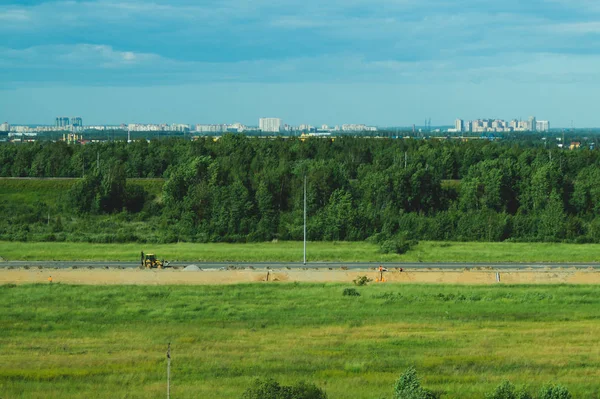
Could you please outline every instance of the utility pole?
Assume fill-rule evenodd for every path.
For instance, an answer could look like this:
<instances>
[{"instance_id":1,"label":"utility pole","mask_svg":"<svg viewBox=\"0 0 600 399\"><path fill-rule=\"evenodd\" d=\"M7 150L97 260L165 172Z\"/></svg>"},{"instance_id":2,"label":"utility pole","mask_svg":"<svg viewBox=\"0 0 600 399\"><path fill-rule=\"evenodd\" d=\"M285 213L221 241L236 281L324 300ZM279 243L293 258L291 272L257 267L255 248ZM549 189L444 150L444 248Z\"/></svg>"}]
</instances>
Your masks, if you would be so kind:
<instances>
[{"instance_id":1,"label":"utility pole","mask_svg":"<svg viewBox=\"0 0 600 399\"><path fill-rule=\"evenodd\" d=\"M167 357L167 399L170 399L170 364L171 360L170 351L170 343L168 344Z\"/></svg>"},{"instance_id":2,"label":"utility pole","mask_svg":"<svg viewBox=\"0 0 600 399\"><path fill-rule=\"evenodd\" d=\"M304 179L304 246L303 244L304 251L303 264L306 265L306 251L307 231L307 226L306 228L307 220L307 194L306 196L307 190L307 179L305 174Z\"/></svg>"}]
</instances>

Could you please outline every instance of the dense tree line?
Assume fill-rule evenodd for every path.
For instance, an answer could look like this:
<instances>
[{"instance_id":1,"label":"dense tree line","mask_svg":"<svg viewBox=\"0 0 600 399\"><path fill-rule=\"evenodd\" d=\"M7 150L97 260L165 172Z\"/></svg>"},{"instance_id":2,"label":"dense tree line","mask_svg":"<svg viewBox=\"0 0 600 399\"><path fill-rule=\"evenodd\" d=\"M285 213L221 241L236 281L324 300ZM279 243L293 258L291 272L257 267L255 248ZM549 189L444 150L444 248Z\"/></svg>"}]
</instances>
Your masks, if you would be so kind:
<instances>
[{"instance_id":1,"label":"dense tree line","mask_svg":"<svg viewBox=\"0 0 600 399\"><path fill-rule=\"evenodd\" d=\"M205 138L195 141L176 139L145 141L96 143L82 146L56 142L0 145L0 177L82 177L69 192L69 209L82 217L125 212L135 218L160 224L163 233L157 240L220 241L251 241L302 238L303 212L303 183L306 175L309 223L310 240L382 240L394 236L433 240L500 240L600 242L600 154L598 150L580 149L571 151L523 142L508 142L361 138L311 139L286 138L262 139L227 134L219 139ZM127 184L127 178L163 177L165 181L161 198L153 199L140 187Z\"/></svg>"}]
</instances>

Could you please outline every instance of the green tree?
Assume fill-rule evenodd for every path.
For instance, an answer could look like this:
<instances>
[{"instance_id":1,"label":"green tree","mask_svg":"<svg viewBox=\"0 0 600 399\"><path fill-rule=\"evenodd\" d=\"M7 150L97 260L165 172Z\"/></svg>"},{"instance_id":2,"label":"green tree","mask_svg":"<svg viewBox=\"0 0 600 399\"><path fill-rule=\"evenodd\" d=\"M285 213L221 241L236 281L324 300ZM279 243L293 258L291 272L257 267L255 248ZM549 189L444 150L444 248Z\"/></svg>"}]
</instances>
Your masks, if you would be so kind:
<instances>
[{"instance_id":1,"label":"green tree","mask_svg":"<svg viewBox=\"0 0 600 399\"><path fill-rule=\"evenodd\" d=\"M345 190L339 189L332 193L328 203L324 209L325 219L325 223L323 237L326 240L342 240L355 238L354 235L355 212L351 194Z\"/></svg>"},{"instance_id":2,"label":"green tree","mask_svg":"<svg viewBox=\"0 0 600 399\"><path fill-rule=\"evenodd\" d=\"M262 240L270 240L275 236L277 229L277 219L273 204L273 197L267 185L264 181L261 181L255 195L255 198L259 215L259 221L257 225L256 236Z\"/></svg>"},{"instance_id":3,"label":"green tree","mask_svg":"<svg viewBox=\"0 0 600 399\"><path fill-rule=\"evenodd\" d=\"M417 376L416 370L411 367L404 372L397 381L394 387L393 399L437 399L440 395L423 388Z\"/></svg>"},{"instance_id":4,"label":"green tree","mask_svg":"<svg viewBox=\"0 0 600 399\"><path fill-rule=\"evenodd\" d=\"M589 214L596 214L600 213L600 169L596 166L592 166L582 169L579 173L574 183L574 190L571 201L578 213L582 215Z\"/></svg>"},{"instance_id":5,"label":"green tree","mask_svg":"<svg viewBox=\"0 0 600 399\"><path fill-rule=\"evenodd\" d=\"M564 238L565 234L565 224L566 218L563 203L558 194L553 190L544 209L540 214L539 235L542 240L555 240Z\"/></svg>"},{"instance_id":6,"label":"green tree","mask_svg":"<svg viewBox=\"0 0 600 399\"><path fill-rule=\"evenodd\" d=\"M126 178L124 165L120 162L116 162L106 168L103 174L98 195L98 207L101 212L112 213L110 212L121 211L125 204L126 196Z\"/></svg>"}]
</instances>

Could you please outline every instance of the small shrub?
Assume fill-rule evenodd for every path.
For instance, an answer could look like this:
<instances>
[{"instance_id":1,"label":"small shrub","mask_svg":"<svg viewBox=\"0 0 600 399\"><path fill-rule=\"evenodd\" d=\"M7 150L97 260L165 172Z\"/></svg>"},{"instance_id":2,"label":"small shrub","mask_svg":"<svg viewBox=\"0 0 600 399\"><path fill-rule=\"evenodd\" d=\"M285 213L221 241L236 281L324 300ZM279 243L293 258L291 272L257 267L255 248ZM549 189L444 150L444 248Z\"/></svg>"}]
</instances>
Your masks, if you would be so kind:
<instances>
[{"instance_id":1,"label":"small shrub","mask_svg":"<svg viewBox=\"0 0 600 399\"><path fill-rule=\"evenodd\" d=\"M504 381L490 394L486 395L486 399L532 399L532 396L523 389L517 389L513 384L508 381Z\"/></svg>"},{"instance_id":2,"label":"small shrub","mask_svg":"<svg viewBox=\"0 0 600 399\"><path fill-rule=\"evenodd\" d=\"M360 296L360 294L356 289L352 288L345 288L343 292L343 296Z\"/></svg>"},{"instance_id":3,"label":"small shrub","mask_svg":"<svg viewBox=\"0 0 600 399\"><path fill-rule=\"evenodd\" d=\"M403 237L394 237L396 238L389 239L382 242L380 246L380 252L384 254L391 254L389 253L403 255L419 243L415 240L408 240Z\"/></svg>"},{"instance_id":4,"label":"small shrub","mask_svg":"<svg viewBox=\"0 0 600 399\"><path fill-rule=\"evenodd\" d=\"M368 283L372 281L372 279L371 279L366 276L360 276L353 280L353 283L357 286L364 286L368 284Z\"/></svg>"},{"instance_id":5,"label":"small shrub","mask_svg":"<svg viewBox=\"0 0 600 399\"><path fill-rule=\"evenodd\" d=\"M554 386L550 385L542 388L539 395L539 399L571 399L572 397L568 390L564 387L560 385L556 385Z\"/></svg>"},{"instance_id":6,"label":"small shrub","mask_svg":"<svg viewBox=\"0 0 600 399\"><path fill-rule=\"evenodd\" d=\"M295 385L289 386L283 386L273 379L266 379L264 380L256 380L251 387L246 390L242 395L241 399L327 399L326 393L315 385L310 383L301 382Z\"/></svg>"}]
</instances>

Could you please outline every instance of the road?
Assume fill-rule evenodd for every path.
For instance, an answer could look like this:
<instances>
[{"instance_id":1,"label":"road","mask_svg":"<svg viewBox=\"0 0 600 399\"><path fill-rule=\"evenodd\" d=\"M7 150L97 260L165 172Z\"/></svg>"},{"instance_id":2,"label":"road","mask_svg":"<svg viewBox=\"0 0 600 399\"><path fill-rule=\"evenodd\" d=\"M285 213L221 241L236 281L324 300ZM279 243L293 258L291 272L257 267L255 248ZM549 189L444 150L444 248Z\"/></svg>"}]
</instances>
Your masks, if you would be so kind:
<instances>
[{"instance_id":1,"label":"road","mask_svg":"<svg viewBox=\"0 0 600 399\"><path fill-rule=\"evenodd\" d=\"M402 268L406 270L413 269L421 270L434 269L461 270L467 268L477 268L497 270L508 269L526 270L531 269L557 269L561 268L594 269L600 269L600 263L488 263L484 262L478 263L387 263L365 262L310 262L305 265L300 262L293 263L287 262L171 262L170 266L181 268L191 264L196 265L202 269L246 269L250 268L261 269L334 269L366 270L379 267L381 265L391 270ZM2 261L0 265L0 269L31 267L57 269L79 268L96 269L128 269L140 267L138 262L96 261Z\"/></svg>"}]
</instances>

